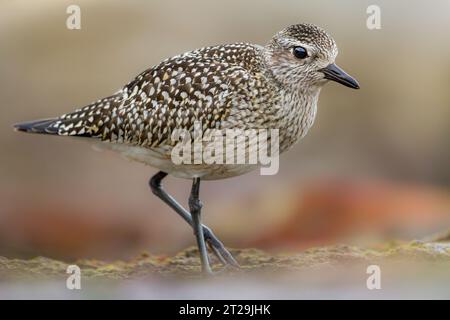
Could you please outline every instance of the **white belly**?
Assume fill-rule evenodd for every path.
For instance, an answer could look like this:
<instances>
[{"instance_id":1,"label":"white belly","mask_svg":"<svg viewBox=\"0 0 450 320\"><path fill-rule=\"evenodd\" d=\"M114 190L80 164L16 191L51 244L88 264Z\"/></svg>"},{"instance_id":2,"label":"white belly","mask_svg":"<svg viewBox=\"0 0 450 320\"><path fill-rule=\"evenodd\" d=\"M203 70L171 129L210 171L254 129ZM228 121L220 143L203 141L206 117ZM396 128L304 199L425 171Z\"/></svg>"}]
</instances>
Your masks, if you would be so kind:
<instances>
[{"instance_id":1,"label":"white belly","mask_svg":"<svg viewBox=\"0 0 450 320\"><path fill-rule=\"evenodd\" d=\"M210 165L206 164L183 164L177 165L172 161L171 156L170 149L166 148L155 148L151 149L142 147L103 142L97 144L93 147L98 150L111 150L119 153L127 159L143 163L168 173L178 178L191 179L195 177L199 177L205 180L216 180L228 178L244 174L259 168L261 165L253 164L214 164Z\"/></svg>"}]
</instances>

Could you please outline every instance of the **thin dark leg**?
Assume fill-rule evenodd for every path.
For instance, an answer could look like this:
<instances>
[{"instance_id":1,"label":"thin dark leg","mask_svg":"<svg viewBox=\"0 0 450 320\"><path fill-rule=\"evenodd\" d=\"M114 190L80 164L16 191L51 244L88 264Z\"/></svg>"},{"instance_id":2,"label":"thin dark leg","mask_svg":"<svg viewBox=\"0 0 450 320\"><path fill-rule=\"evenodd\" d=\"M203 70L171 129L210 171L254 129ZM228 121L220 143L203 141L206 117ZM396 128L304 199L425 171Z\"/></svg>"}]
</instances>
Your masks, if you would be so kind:
<instances>
[{"instance_id":1,"label":"thin dark leg","mask_svg":"<svg viewBox=\"0 0 450 320\"><path fill-rule=\"evenodd\" d=\"M196 237L201 261L202 269L203 273L208 274L212 273L209 262L208 255L203 232L203 227L201 223L201 212L202 204L199 198L200 178L194 178L190 196L189 199L189 205L193 222L194 233Z\"/></svg>"},{"instance_id":2,"label":"thin dark leg","mask_svg":"<svg viewBox=\"0 0 450 320\"><path fill-rule=\"evenodd\" d=\"M149 183L153 193L161 199L183 218L189 225L193 226L193 220L191 214L186 210L171 196L163 189L161 183L163 179L167 176L167 173L160 171L152 177ZM230 265L235 267L239 267L239 265L222 243L213 233L207 226L203 225L203 230L204 238L208 245L221 262L225 265Z\"/></svg>"}]
</instances>

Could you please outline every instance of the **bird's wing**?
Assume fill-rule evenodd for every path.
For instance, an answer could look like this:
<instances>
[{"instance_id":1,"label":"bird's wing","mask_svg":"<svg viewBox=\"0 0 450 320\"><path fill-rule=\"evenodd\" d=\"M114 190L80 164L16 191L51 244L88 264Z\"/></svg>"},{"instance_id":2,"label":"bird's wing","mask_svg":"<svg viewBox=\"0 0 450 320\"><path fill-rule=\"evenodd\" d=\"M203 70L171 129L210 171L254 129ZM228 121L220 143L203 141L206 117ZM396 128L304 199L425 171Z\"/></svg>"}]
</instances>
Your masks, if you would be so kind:
<instances>
[{"instance_id":1,"label":"bird's wing","mask_svg":"<svg viewBox=\"0 0 450 320\"><path fill-rule=\"evenodd\" d=\"M148 147L153 147L163 144L171 144L170 137L175 128L193 131L194 121L200 121L203 129L222 128L236 105L242 107L251 104L256 95L255 88L260 82L258 75L241 65L224 61L214 56L206 55L196 51L167 59L158 65L143 72L116 94L98 101L76 111L46 122L44 127L40 126L41 133L99 138L104 141L126 143Z\"/></svg>"}]
</instances>

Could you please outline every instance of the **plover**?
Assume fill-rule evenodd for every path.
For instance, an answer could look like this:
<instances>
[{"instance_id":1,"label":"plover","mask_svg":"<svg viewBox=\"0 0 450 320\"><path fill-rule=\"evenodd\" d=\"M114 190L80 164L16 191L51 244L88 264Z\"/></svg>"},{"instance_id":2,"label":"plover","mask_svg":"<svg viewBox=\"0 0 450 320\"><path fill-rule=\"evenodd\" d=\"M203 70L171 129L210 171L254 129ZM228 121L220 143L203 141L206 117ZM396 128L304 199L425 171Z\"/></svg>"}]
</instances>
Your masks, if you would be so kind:
<instances>
[{"instance_id":1,"label":"plover","mask_svg":"<svg viewBox=\"0 0 450 320\"><path fill-rule=\"evenodd\" d=\"M255 165L203 164L175 164L170 154L176 143L171 137L174 130L182 129L193 132L195 122L200 122L202 133L211 129L279 129L279 151L284 152L305 135L312 125L316 114L318 98L322 86L330 80L355 89L359 88L357 81L334 64L338 52L336 44L332 37L322 29L312 24L299 24L290 26L279 32L264 46L246 43L238 43L206 47L169 58L143 72L113 95L99 100L82 108L55 118L16 124L16 130L34 133L88 138L104 148L112 149L131 159L139 161L161 170L149 180L151 190L192 226L197 241L203 273L211 273L207 245L224 265L238 266L237 262L209 228L201 223L201 203L199 199L200 181L220 179L241 175L259 166ZM168 175L193 180L189 203L189 211L185 209L162 188L161 182Z\"/></svg>"}]
</instances>

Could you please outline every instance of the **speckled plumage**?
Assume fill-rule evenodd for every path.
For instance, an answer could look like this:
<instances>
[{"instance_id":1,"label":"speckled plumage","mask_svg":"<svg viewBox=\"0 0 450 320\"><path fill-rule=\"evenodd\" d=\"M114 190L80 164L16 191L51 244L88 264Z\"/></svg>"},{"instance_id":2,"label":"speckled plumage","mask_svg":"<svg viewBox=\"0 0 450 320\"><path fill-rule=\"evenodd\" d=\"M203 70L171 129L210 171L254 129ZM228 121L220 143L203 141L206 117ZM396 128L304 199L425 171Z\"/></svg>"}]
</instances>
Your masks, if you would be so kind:
<instances>
[{"instance_id":1,"label":"speckled plumage","mask_svg":"<svg viewBox=\"0 0 450 320\"><path fill-rule=\"evenodd\" d=\"M54 129L60 135L86 135L110 142L125 143L149 148L171 143L170 138L172 130L176 128L192 129L195 120L201 121L204 128L223 128L227 120L238 116L233 114L233 107L239 105L249 105L258 101L269 95L268 88L262 83L257 65L261 62L255 46L242 43L200 49L165 60L158 65L143 72L121 90L112 96L98 101L77 111L62 116L50 126L50 130Z\"/></svg>"},{"instance_id":2,"label":"speckled plumage","mask_svg":"<svg viewBox=\"0 0 450 320\"><path fill-rule=\"evenodd\" d=\"M189 165L175 166L170 160L170 152L176 141L171 140L172 130L182 128L192 131L195 121L201 121L204 132L210 129L280 129L280 152L286 150L307 133L314 120L320 88L327 81L316 69L334 62L337 52L334 40L323 30L313 25L303 24L289 27L275 35L266 46L241 43L208 47L189 52L167 59L142 73L116 93L80 109L53 119L23 124L24 131L94 138L102 142L101 147L118 151L129 158L143 162L184 178L199 176L205 179L216 179L242 174L257 167L253 165ZM298 45L308 48L311 54L311 64L301 61L292 56L291 48Z\"/></svg>"},{"instance_id":3,"label":"speckled plumage","mask_svg":"<svg viewBox=\"0 0 450 320\"><path fill-rule=\"evenodd\" d=\"M199 250L203 273L211 273L207 245L223 264L237 267L238 263L215 236L201 221L201 204L199 196L200 181L225 178L240 175L258 167L257 162L230 163L198 161L177 164L172 153L179 146L191 145L200 140L200 146L208 146L203 137L218 134L219 138L228 137L229 128L242 132L257 129L269 134L271 157L274 150L285 151L306 134L314 121L320 89L329 79L353 88L359 88L358 83L334 64L337 53L336 43L325 31L313 25L300 24L286 28L278 33L264 46L242 43L216 46L195 50L163 61L158 65L143 72L114 95L100 100L85 107L57 118L18 124L14 127L19 131L88 138L102 148L118 151L127 158L145 163L161 170L150 179L149 184L153 193L167 204L192 226ZM162 188L162 180L169 174L178 177L192 179L192 187L188 203L189 212ZM246 139L231 146L248 154ZM267 141L262 141L257 137L257 148L267 154ZM187 140L177 140L175 136L182 130L187 134ZM186 151L195 155L195 147ZM199 125L201 140L196 136ZM247 145L254 144L253 136ZM279 146L271 143L279 140ZM228 153L228 149L217 154Z\"/></svg>"}]
</instances>

